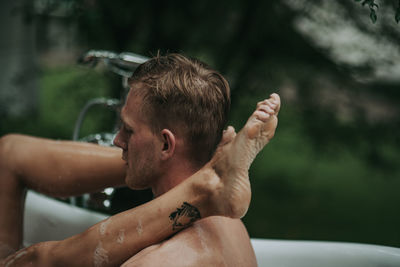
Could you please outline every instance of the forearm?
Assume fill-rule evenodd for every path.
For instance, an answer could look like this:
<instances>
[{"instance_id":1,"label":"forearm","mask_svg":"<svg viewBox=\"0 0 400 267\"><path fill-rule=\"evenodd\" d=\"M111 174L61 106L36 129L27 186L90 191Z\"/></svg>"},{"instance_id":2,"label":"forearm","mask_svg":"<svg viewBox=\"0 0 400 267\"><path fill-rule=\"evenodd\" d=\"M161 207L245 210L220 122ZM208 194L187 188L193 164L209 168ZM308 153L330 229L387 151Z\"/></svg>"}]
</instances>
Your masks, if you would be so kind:
<instances>
[{"instance_id":1,"label":"forearm","mask_svg":"<svg viewBox=\"0 0 400 267\"><path fill-rule=\"evenodd\" d=\"M67 141L58 141L16 134L11 134L0 138L1 142L8 147L6 154L8 163L5 167L27 187L48 195L68 197L68 196L97 191L106 187L124 185L125 171L124 163L121 158L121 150L117 148L102 147L97 145L86 143Z\"/></svg>"},{"instance_id":2,"label":"forearm","mask_svg":"<svg viewBox=\"0 0 400 267\"><path fill-rule=\"evenodd\" d=\"M181 217L182 226L174 226L174 221L169 217L186 202L196 208L202 217L209 215L208 193L195 194L196 189L194 184L190 179L172 190L150 202L136 208L111 217L107 220L95 225L85 232L79 235L70 238L57 244L56 251L59 255L56 265L61 266L64 264L70 265L91 266L118 266L147 246L160 242L181 229L190 225L190 221L199 219L199 217L191 215L176 215ZM73 265L70 258L75 259L74 255L81 255Z\"/></svg>"},{"instance_id":3,"label":"forearm","mask_svg":"<svg viewBox=\"0 0 400 267\"><path fill-rule=\"evenodd\" d=\"M20 267L27 266L44 266L42 267L50 266L47 260L51 254L51 250L52 246L57 242L54 241L44 242L35 244L29 247L22 249L3 260L0 260L0 267L9 267L16 266Z\"/></svg>"},{"instance_id":4,"label":"forearm","mask_svg":"<svg viewBox=\"0 0 400 267\"><path fill-rule=\"evenodd\" d=\"M22 239L22 220L25 192L27 187L43 193L54 196L70 196L99 190L109 186L118 186L124 184L125 168L120 149L101 147L97 145L65 141L57 141L15 134L0 137L0 260L21 247Z\"/></svg>"},{"instance_id":5,"label":"forearm","mask_svg":"<svg viewBox=\"0 0 400 267\"><path fill-rule=\"evenodd\" d=\"M97 224L80 234L62 241L46 243L46 245L35 246L9 265L10 266L22 266L26 263L25 258L34 266L118 266L147 246L160 242L191 223L191 219L195 220L200 218L198 216L185 214L175 214L175 218L179 217L182 226L177 226L176 221L171 219L170 215L177 211L186 202L199 211L202 218L211 215L209 202L210 192L206 190L199 190L199 187L195 179L189 179L167 193L152 201L146 204L119 214ZM197 175L199 179L206 175L204 172ZM12 258L7 260L9 263Z\"/></svg>"}]
</instances>

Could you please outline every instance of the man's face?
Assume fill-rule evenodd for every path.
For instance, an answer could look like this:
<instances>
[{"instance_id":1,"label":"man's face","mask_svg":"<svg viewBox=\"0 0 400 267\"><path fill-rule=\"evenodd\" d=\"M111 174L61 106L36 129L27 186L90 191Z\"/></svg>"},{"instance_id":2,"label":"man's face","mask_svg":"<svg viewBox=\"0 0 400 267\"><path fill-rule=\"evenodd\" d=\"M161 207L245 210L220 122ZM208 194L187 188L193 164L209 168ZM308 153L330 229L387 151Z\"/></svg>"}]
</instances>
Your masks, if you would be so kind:
<instances>
[{"instance_id":1,"label":"man's face","mask_svg":"<svg viewBox=\"0 0 400 267\"><path fill-rule=\"evenodd\" d=\"M140 115L140 110L142 107L142 101L141 97L135 95L130 91L127 97L126 103L122 109L121 114L122 126L114 141L115 145L123 149L122 159L126 161L127 169L125 181L128 186L133 189L143 189L151 187L156 181L159 176L159 159L157 149L161 144L160 140L152 133L148 124Z\"/></svg>"}]
</instances>

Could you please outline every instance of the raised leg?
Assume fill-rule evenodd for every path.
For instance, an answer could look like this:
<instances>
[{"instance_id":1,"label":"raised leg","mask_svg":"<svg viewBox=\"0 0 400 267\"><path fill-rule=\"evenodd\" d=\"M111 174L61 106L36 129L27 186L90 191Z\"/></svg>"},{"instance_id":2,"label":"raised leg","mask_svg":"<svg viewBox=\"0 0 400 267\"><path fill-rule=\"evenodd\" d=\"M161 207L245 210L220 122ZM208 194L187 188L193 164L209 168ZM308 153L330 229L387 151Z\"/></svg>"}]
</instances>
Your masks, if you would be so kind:
<instances>
[{"instance_id":1,"label":"raised leg","mask_svg":"<svg viewBox=\"0 0 400 267\"><path fill-rule=\"evenodd\" d=\"M278 115L281 104L279 94L272 94L270 98L258 103L256 109L250 117L241 131L235 136L233 128L228 128L226 136L234 136L232 142L222 142L211 161L208 163L215 171L221 181L212 183L218 188L215 191L219 193L215 198L227 199L231 201L221 201L218 212L226 216L236 218L244 216L250 203L251 191L248 173L251 164L259 152L274 136L278 121Z\"/></svg>"}]
</instances>

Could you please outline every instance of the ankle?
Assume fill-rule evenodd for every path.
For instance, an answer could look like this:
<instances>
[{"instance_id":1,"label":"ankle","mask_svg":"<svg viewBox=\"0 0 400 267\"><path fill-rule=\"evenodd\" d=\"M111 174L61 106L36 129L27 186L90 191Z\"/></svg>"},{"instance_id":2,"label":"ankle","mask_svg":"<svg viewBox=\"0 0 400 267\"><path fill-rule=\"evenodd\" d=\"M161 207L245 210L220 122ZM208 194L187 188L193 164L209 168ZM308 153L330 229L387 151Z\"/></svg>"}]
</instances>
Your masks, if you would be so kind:
<instances>
[{"instance_id":1,"label":"ankle","mask_svg":"<svg viewBox=\"0 0 400 267\"><path fill-rule=\"evenodd\" d=\"M218 196L220 191L223 186L221 180L209 163L208 163L191 178L191 190L196 198L195 202L196 202L200 211L202 218L218 215L222 215L219 208L220 204L218 200Z\"/></svg>"}]
</instances>

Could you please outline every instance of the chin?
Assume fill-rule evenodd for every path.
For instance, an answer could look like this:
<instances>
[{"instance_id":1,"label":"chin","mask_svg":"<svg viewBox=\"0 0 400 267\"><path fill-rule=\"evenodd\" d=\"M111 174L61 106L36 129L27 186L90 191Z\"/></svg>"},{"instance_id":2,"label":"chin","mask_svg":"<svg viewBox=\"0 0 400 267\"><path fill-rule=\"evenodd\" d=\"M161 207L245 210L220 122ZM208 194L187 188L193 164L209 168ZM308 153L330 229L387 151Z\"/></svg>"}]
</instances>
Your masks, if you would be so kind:
<instances>
[{"instance_id":1,"label":"chin","mask_svg":"<svg viewBox=\"0 0 400 267\"><path fill-rule=\"evenodd\" d=\"M128 177L128 175L125 179L125 182L127 186L131 189L136 190L142 190L150 188L150 186L146 183L141 183L132 177Z\"/></svg>"}]
</instances>

